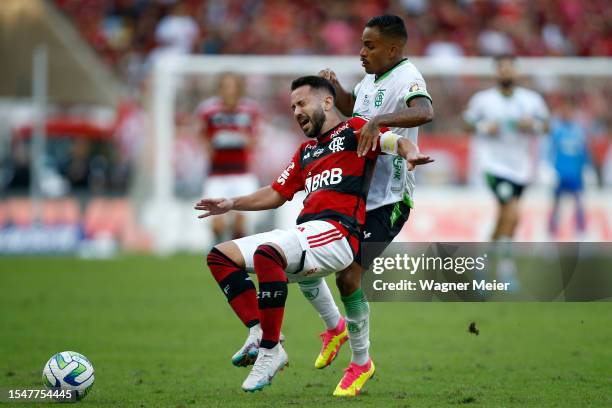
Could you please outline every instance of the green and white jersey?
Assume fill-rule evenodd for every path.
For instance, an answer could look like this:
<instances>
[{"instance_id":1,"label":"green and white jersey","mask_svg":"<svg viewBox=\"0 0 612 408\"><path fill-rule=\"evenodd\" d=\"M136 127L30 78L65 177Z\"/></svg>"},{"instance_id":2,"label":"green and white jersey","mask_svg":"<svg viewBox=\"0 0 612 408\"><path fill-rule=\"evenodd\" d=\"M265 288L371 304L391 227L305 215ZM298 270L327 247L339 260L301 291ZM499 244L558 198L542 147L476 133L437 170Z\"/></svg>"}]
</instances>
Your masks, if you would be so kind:
<instances>
[{"instance_id":1,"label":"green and white jersey","mask_svg":"<svg viewBox=\"0 0 612 408\"><path fill-rule=\"evenodd\" d=\"M353 111L353 116L361 116L368 119L383 114L396 113L408 108L408 103L413 97L422 96L432 99L427 92L425 82L421 74L413 64L406 59L376 79L374 74L367 74L354 88L355 103ZM414 171L407 171L404 160L400 156L383 155L378 157L367 200L366 210L370 211L379 207L407 199L411 202L415 186L415 180ZM412 128L390 128L395 133L408 138L416 144L418 140L418 127Z\"/></svg>"},{"instance_id":2,"label":"green and white jersey","mask_svg":"<svg viewBox=\"0 0 612 408\"><path fill-rule=\"evenodd\" d=\"M517 129L517 122L526 119L531 119L542 126L548 119L549 115L546 104L542 96L532 90L521 87L516 87L510 96L504 96L496 86L479 92L472 96L464 113L464 120L477 128L476 149L479 164L484 172L499 177L504 178L521 185L527 184L531 178L533 161L532 142L533 138ZM479 123L496 123L500 132L495 135L488 135L479 130Z\"/></svg>"}]
</instances>

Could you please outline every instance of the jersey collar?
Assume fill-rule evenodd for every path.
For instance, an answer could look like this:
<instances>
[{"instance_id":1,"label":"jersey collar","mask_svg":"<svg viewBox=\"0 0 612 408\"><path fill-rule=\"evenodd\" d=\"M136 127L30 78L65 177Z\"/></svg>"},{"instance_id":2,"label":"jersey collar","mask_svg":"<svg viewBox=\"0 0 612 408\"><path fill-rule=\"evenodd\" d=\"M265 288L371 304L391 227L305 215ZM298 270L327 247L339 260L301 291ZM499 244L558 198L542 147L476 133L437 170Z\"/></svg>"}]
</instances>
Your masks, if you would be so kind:
<instances>
[{"instance_id":1,"label":"jersey collar","mask_svg":"<svg viewBox=\"0 0 612 408\"><path fill-rule=\"evenodd\" d=\"M376 76L375 74L375 79L374 83L376 83L387 77L393 70L407 62L409 60L406 58L404 58L396 64L385 72L379 76Z\"/></svg>"},{"instance_id":2,"label":"jersey collar","mask_svg":"<svg viewBox=\"0 0 612 408\"><path fill-rule=\"evenodd\" d=\"M333 133L339 128L346 123L345 121L341 121L334 127L329 130L323 134L322 134L316 138L318 144L322 144L327 143L330 139L331 134Z\"/></svg>"}]
</instances>

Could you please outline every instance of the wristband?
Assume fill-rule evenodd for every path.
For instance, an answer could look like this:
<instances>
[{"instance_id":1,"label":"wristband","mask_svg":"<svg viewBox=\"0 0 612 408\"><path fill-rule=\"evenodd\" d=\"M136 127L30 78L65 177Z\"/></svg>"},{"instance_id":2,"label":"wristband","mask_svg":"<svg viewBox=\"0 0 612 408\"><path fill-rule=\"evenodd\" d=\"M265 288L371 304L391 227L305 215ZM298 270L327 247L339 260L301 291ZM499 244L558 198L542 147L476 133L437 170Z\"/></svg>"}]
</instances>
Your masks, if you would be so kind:
<instances>
[{"instance_id":1,"label":"wristband","mask_svg":"<svg viewBox=\"0 0 612 408\"><path fill-rule=\"evenodd\" d=\"M379 140L380 144L381 152L388 154L397 155L398 153L398 141L402 136L395 134L390 131L387 131L381 135Z\"/></svg>"}]
</instances>

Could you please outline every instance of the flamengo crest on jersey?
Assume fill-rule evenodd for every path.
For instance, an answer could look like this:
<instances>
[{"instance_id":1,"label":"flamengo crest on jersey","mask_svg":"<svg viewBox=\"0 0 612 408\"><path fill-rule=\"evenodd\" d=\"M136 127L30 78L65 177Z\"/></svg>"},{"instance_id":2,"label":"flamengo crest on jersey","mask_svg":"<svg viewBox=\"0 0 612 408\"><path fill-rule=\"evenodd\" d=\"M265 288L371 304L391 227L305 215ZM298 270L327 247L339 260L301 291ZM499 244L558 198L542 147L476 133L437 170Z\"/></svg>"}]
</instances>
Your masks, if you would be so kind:
<instances>
[{"instance_id":1,"label":"flamengo crest on jersey","mask_svg":"<svg viewBox=\"0 0 612 408\"><path fill-rule=\"evenodd\" d=\"M354 115L370 118L383 114L396 113L408 108L409 101L416 97L425 97L432 100L427 92L425 81L415 66L407 60L404 60L389 71L378 78L372 74L367 74L354 88L355 103L353 111ZM409 172L401 158L388 155L378 158L367 200L367 211L386 205L401 201L405 193L412 197L415 185L414 171ZM393 133L409 138L413 143L418 144L418 128L390 128Z\"/></svg>"},{"instance_id":2,"label":"flamengo crest on jersey","mask_svg":"<svg viewBox=\"0 0 612 408\"><path fill-rule=\"evenodd\" d=\"M344 141L344 137L335 137L337 138L333 138L329 145L329 149L334 152L338 152L344 150L344 146L343 145Z\"/></svg>"}]
</instances>

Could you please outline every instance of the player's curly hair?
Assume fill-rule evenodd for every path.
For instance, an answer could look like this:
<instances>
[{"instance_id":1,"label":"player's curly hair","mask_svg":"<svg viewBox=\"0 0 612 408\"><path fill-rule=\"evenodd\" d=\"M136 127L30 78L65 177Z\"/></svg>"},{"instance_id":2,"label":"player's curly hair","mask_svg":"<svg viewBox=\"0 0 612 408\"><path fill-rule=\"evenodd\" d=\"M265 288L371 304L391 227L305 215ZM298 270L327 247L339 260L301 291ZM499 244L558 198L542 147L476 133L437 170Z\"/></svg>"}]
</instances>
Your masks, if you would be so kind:
<instances>
[{"instance_id":1,"label":"player's curly hair","mask_svg":"<svg viewBox=\"0 0 612 408\"><path fill-rule=\"evenodd\" d=\"M303 76L296 79L291 83L291 92L298 88L307 85L314 89L321 90L325 90L332 95L335 100L336 96L336 92L332 84L326 79L322 77L318 76L310 75L312 76Z\"/></svg>"}]
</instances>

